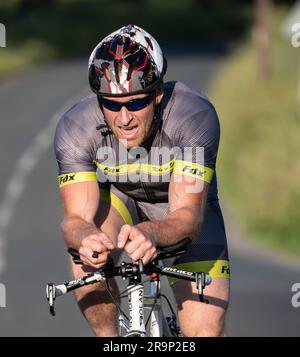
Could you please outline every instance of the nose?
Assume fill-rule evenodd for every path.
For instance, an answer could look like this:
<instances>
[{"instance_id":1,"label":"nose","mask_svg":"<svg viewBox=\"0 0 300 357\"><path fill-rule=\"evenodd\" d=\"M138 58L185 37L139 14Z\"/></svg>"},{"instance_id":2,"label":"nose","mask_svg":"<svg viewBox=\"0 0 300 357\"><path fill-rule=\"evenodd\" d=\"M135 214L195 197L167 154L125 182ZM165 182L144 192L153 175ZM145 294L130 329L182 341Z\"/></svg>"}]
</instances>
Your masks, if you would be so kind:
<instances>
[{"instance_id":1,"label":"nose","mask_svg":"<svg viewBox=\"0 0 300 357\"><path fill-rule=\"evenodd\" d=\"M133 116L132 115L127 109L125 106L122 106L121 110L119 111L118 118L122 125L127 126L130 122L131 121Z\"/></svg>"}]
</instances>

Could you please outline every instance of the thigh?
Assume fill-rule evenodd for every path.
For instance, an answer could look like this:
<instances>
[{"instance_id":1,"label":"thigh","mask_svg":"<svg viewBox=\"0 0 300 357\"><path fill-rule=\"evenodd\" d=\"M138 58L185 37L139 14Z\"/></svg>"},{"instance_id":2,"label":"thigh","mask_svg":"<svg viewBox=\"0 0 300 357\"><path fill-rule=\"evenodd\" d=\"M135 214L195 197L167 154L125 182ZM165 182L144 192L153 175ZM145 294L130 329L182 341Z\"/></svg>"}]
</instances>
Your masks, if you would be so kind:
<instances>
[{"instance_id":1,"label":"thigh","mask_svg":"<svg viewBox=\"0 0 300 357\"><path fill-rule=\"evenodd\" d=\"M209 304L204 303L199 301L198 291L195 283L185 282L179 282L173 286L173 289L177 305L179 321L182 331L187 336L221 336L225 335L225 316L228 305L230 280L222 278L214 278L211 284L205 288L205 299L208 299Z\"/></svg>"},{"instance_id":2,"label":"thigh","mask_svg":"<svg viewBox=\"0 0 300 357\"><path fill-rule=\"evenodd\" d=\"M173 264L174 268L197 272L204 272L208 274L212 277L212 283L205 288L205 295L210 304L200 303L197 290L195 283L186 282L171 278L169 281L172 285L177 303L178 310L178 314L183 332L189 336L217 336L224 335L224 326L225 314L228 306L230 283L230 271L226 236L222 213L217 201L206 206L204 221L200 231L195 241L189 246L186 254L177 258Z\"/></svg>"}]
</instances>

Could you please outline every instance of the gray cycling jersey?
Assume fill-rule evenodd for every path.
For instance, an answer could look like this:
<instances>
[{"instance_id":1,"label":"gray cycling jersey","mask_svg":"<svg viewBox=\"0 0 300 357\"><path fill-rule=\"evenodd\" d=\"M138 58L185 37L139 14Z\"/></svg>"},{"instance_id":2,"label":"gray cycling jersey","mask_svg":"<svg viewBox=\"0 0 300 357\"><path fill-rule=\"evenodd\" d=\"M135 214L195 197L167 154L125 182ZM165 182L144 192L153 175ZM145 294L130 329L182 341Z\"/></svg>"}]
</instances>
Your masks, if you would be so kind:
<instances>
[{"instance_id":1,"label":"gray cycling jersey","mask_svg":"<svg viewBox=\"0 0 300 357\"><path fill-rule=\"evenodd\" d=\"M158 108L153 135L142 147L127 151L125 157L123 149L121 155L119 149L122 145L107 126L95 95L93 94L81 100L63 115L57 127L55 137L55 151L59 169L59 180L60 186L83 181L97 180L105 186L104 180L111 183L136 201L153 203L168 202L168 187L171 173L179 173L198 178L211 183L207 199L208 203L218 199L215 168L220 134L218 117L212 103L200 92L192 89L180 82L166 82L164 86L164 95L161 103Z\"/></svg>"}]
</instances>

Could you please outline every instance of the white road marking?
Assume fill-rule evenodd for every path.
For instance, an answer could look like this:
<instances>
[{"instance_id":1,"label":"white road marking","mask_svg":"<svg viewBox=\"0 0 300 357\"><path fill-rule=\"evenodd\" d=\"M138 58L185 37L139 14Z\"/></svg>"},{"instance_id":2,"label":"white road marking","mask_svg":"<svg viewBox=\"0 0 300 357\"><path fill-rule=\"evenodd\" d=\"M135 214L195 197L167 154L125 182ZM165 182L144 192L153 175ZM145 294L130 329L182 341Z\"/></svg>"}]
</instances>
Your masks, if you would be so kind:
<instances>
[{"instance_id":1,"label":"white road marking","mask_svg":"<svg viewBox=\"0 0 300 357\"><path fill-rule=\"evenodd\" d=\"M88 94L86 89L80 93L80 94L69 99L63 105L50 119L45 127L39 132L31 143L29 147L25 150L16 164L12 174L4 191L4 197L0 205L0 277L6 266L6 261L5 252L7 236L7 230L12 220L17 204L23 193L30 175L33 170L38 164L42 156L50 147L52 145L54 133L57 123L61 116L74 104L81 98Z\"/></svg>"}]
</instances>

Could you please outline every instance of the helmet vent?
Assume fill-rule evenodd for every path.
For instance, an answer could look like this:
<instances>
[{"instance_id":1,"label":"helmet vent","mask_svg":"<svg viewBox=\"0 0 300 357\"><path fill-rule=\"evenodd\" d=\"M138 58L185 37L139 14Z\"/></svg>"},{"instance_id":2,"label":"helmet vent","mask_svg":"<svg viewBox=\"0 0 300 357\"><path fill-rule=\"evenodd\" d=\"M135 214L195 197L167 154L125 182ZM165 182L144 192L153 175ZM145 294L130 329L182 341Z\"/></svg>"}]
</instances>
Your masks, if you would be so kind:
<instances>
[{"instance_id":1,"label":"helmet vent","mask_svg":"<svg viewBox=\"0 0 300 357\"><path fill-rule=\"evenodd\" d=\"M145 36L145 39L148 44L150 47L153 52L154 47L153 49L153 45L152 42L149 37Z\"/></svg>"}]
</instances>

